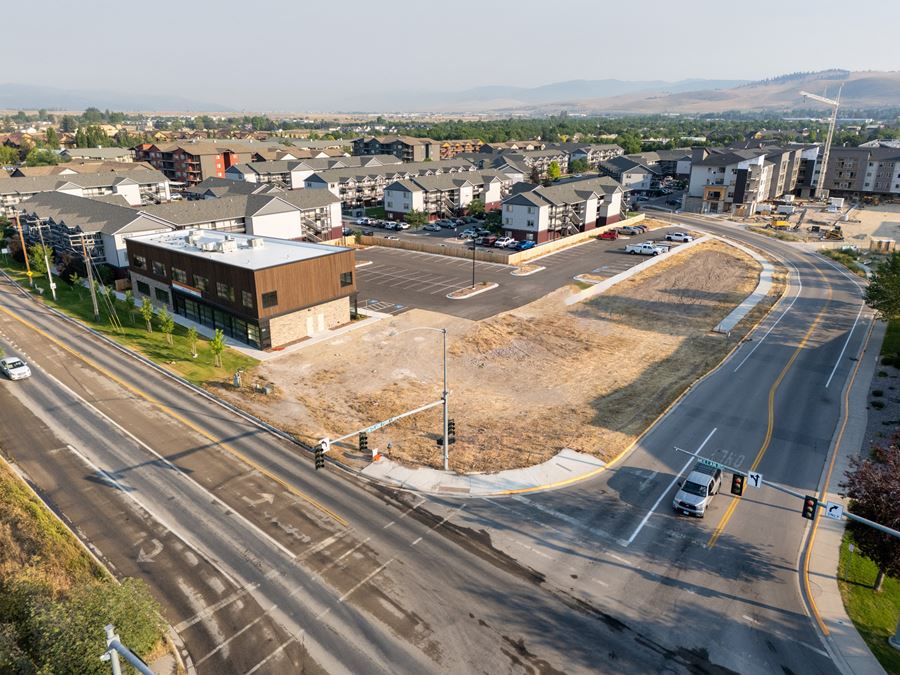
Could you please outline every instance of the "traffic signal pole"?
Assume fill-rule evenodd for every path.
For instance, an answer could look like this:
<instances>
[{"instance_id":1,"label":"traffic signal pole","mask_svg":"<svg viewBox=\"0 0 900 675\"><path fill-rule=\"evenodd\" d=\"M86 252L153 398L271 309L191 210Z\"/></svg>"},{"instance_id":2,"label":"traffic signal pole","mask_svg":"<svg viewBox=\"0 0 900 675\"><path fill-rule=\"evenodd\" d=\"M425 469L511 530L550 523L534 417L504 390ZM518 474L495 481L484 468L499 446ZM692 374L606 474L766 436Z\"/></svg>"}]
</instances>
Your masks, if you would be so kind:
<instances>
[{"instance_id":1,"label":"traffic signal pole","mask_svg":"<svg viewBox=\"0 0 900 675\"><path fill-rule=\"evenodd\" d=\"M849 520L855 521L894 537L900 538L900 531L894 529L844 510L842 515ZM773 482L761 479L760 483L779 491L806 501L809 496ZM707 458L696 455L690 451L675 447L676 451L694 456L711 464L720 467L724 470L736 474L745 475L745 472ZM816 510L824 506L816 499Z\"/></svg>"}]
</instances>

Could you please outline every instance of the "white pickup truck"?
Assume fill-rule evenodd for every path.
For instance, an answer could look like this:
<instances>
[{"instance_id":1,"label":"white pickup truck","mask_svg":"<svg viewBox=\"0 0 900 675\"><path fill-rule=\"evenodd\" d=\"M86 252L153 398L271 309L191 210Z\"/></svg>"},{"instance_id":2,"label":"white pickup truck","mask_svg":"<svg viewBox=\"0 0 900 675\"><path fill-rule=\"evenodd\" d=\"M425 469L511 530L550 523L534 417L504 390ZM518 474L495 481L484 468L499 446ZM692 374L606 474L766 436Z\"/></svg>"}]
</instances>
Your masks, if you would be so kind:
<instances>
[{"instance_id":1,"label":"white pickup truck","mask_svg":"<svg viewBox=\"0 0 900 675\"><path fill-rule=\"evenodd\" d=\"M655 244L650 242L645 242L628 245L625 248L625 252L635 255L646 255L655 256L669 251L669 247L664 245Z\"/></svg>"}]
</instances>

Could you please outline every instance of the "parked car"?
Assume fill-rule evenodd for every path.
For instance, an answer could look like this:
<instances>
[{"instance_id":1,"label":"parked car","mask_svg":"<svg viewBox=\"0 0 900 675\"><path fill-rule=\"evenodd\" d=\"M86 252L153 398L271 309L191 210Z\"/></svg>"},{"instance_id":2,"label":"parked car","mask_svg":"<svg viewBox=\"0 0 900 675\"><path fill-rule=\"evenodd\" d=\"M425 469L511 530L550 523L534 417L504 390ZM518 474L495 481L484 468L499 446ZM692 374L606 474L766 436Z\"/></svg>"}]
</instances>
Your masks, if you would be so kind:
<instances>
[{"instance_id":1,"label":"parked car","mask_svg":"<svg viewBox=\"0 0 900 675\"><path fill-rule=\"evenodd\" d=\"M680 199L672 198L674 199L669 199L664 202L668 205L673 206L679 206L681 205L681 201Z\"/></svg>"},{"instance_id":2,"label":"parked car","mask_svg":"<svg viewBox=\"0 0 900 675\"><path fill-rule=\"evenodd\" d=\"M440 219L434 223L441 228L453 228L456 226L454 221L447 219Z\"/></svg>"},{"instance_id":3,"label":"parked car","mask_svg":"<svg viewBox=\"0 0 900 675\"><path fill-rule=\"evenodd\" d=\"M645 255L654 256L668 252L669 247L661 245L654 244L650 242L645 242L641 243L628 245L625 248L625 252L634 255Z\"/></svg>"},{"instance_id":4,"label":"parked car","mask_svg":"<svg viewBox=\"0 0 900 675\"><path fill-rule=\"evenodd\" d=\"M342 228L342 235L345 236L350 236L352 233L352 229L349 227L346 227L346 226Z\"/></svg>"},{"instance_id":5,"label":"parked car","mask_svg":"<svg viewBox=\"0 0 900 675\"><path fill-rule=\"evenodd\" d=\"M491 235L492 231L488 229L484 228L476 228L476 234L479 236L484 236Z\"/></svg>"},{"instance_id":6,"label":"parked car","mask_svg":"<svg viewBox=\"0 0 900 675\"><path fill-rule=\"evenodd\" d=\"M359 225L368 225L372 224L369 218L365 217L361 217L356 220L356 224Z\"/></svg>"},{"instance_id":7,"label":"parked car","mask_svg":"<svg viewBox=\"0 0 900 675\"><path fill-rule=\"evenodd\" d=\"M512 237L504 236L505 237L500 237L493 243L494 247L499 248L504 248L508 247L512 243L517 243Z\"/></svg>"},{"instance_id":8,"label":"parked car","mask_svg":"<svg viewBox=\"0 0 900 675\"><path fill-rule=\"evenodd\" d=\"M460 239L465 239L474 238L477 234L476 230L472 228L468 228L460 232L457 236Z\"/></svg>"},{"instance_id":9,"label":"parked car","mask_svg":"<svg viewBox=\"0 0 900 675\"><path fill-rule=\"evenodd\" d=\"M694 240L693 236L687 233L683 232L671 232L666 235L666 240L674 242L690 242Z\"/></svg>"},{"instance_id":10,"label":"parked car","mask_svg":"<svg viewBox=\"0 0 900 675\"><path fill-rule=\"evenodd\" d=\"M496 235L490 234L480 236L475 239L475 244L486 246L493 246L498 239Z\"/></svg>"},{"instance_id":11,"label":"parked car","mask_svg":"<svg viewBox=\"0 0 900 675\"><path fill-rule=\"evenodd\" d=\"M614 240L618 239L619 234L617 230L611 229L601 233L598 238L605 240Z\"/></svg>"},{"instance_id":12,"label":"parked car","mask_svg":"<svg viewBox=\"0 0 900 675\"><path fill-rule=\"evenodd\" d=\"M405 230L410 229L410 224L403 221L397 221L394 225L394 229L397 230Z\"/></svg>"},{"instance_id":13,"label":"parked car","mask_svg":"<svg viewBox=\"0 0 900 675\"><path fill-rule=\"evenodd\" d=\"M636 224L632 226L632 227L636 229L638 232L643 233L648 231L649 229L646 225L640 224Z\"/></svg>"},{"instance_id":14,"label":"parked car","mask_svg":"<svg viewBox=\"0 0 900 675\"><path fill-rule=\"evenodd\" d=\"M435 222L436 223L429 223L423 226L423 230L430 231L438 232L442 230L442 226Z\"/></svg>"},{"instance_id":15,"label":"parked car","mask_svg":"<svg viewBox=\"0 0 900 675\"><path fill-rule=\"evenodd\" d=\"M398 229L397 227L398 223L391 221L385 221L382 225L385 229L389 230L393 230Z\"/></svg>"},{"instance_id":16,"label":"parked car","mask_svg":"<svg viewBox=\"0 0 900 675\"><path fill-rule=\"evenodd\" d=\"M641 230L634 226L625 226L618 228L619 235L633 236L641 233Z\"/></svg>"},{"instance_id":17,"label":"parked car","mask_svg":"<svg viewBox=\"0 0 900 675\"><path fill-rule=\"evenodd\" d=\"M362 233L365 236L374 236L374 231L370 229L368 230L363 230Z\"/></svg>"},{"instance_id":18,"label":"parked car","mask_svg":"<svg viewBox=\"0 0 900 675\"><path fill-rule=\"evenodd\" d=\"M510 237L511 241L507 244L506 248L511 249L516 249L519 244L521 243L520 241Z\"/></svg>"},{"instance_id":19,"label":"parked car","mask_svg":"<svg viewBox=\"0 0 900 675\"><path fill-rule=\"evenodd\" d=\"M19 380L27 378L31 376L31 371L29 366L21 359L15 356L11 356L0 359L0 371L11 380Z\"/></svg>"},{"instance_id":20,"label":"parked car","mask_svg":"<svg viewBox=\"0 0 900 675\"><path fill-rule=\"evenodd\" d=\"M392 240L399 240L399 237L395 235L387 235L383 238L385 239Z\"/></svg>"},{"instance_id":21,"label":"parked car","mask_svg":"<svg viewBox=\"0 0 900 675\"><path fill-rule=\"evenodd\" d=\"M460 226L458 225L463 225L467 224L467 222L465 218L459 218L454 221L455 225Z\"/></svg>"},{"instance_id":22,"label":"parked car","mask_svg":"<svg viewBox=\"0 0 900 675\"><path fill-rule=\"evenodd\" d=\"M514 250L521 251L530 249L535 246L535 242L526 240L522 240L524 241L519 241Z\"/></svg>"},{"instance_id":23,"label":"parked car","mask_svg":"<svg viewBox=\"0 0 900 675\"><path fill-rule=\"evenodd\" d=\"M698 463L685 480L681 482L678 490L673 499L673 509L677 512L703 518L712 499L719 491L721 484L721 471Z\"/></svg>"}]
</instances>

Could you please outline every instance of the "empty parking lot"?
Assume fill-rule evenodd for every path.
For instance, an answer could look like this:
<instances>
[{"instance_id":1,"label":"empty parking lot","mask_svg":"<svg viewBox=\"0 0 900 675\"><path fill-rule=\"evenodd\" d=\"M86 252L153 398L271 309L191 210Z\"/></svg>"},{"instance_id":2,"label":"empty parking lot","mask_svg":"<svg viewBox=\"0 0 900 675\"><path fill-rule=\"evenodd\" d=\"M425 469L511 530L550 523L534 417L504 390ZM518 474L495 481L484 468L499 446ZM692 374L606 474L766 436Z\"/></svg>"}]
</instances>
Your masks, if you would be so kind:
<instances>
[{"instance_id":1,"label":"empty parking lot","mask_svg":"<svg viewBox=\"0 0 900 675\"><path fill-rule=\"evenodd\" d=\"M530 276L512 276L513 266L478 261L474 263L476 282L486 281L498 283L498 288L465 300L451 300L446 297L449 292L472 285L473 263L471 259L453 257L373 246L357 252L357 277L360 307L395 315L410 308L421 308L471 319L481 319L533 301L571 282L577 274L593 274L604 277L612 276L640 262L644 258L623 254L625 239L616 241L595 240L537 259L534 264L547 268ZM666 230L656 230L629 239L630 242L664 238Z\"/></svg>"}]
</instances>

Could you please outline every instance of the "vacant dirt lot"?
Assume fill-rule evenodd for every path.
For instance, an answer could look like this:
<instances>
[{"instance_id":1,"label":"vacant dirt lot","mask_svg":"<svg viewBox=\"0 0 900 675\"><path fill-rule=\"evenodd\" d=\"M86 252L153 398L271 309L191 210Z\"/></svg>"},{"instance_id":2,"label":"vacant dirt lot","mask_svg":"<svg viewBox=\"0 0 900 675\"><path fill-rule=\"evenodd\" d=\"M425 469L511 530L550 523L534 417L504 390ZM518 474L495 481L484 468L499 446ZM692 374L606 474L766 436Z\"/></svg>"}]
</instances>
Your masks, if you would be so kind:
<instances>
[{"instance_id":1,"label":"vacant dirt lot","mask_svg":"<svg viewBox=\"0 0 900 675\"><path fill-rule=\"evenodd\" d=\"M562 301L575 287L560 290L536 302L478 323L418 309L259 366L252 377L275 383L278 393L269 397L231 392L233 399L260 416L312 443L322 436L336 437L441 397L441 334L411 328L446 327L449 334L449 379L451 417L457 421L457 442L451 448L451 467L459 472L489 471L530 465L548 459L565 446L609 459L629 444L683 389L722 358L745 331L737 329L730 338L709 332L758 282L758 265L746 255L717 241L701 245L609 290L595 300L566 308ZM370 447L377 447L396 460L439 466L440 407L370 434ZM342 451L347 461L358 461L355 436ZM744 321L745 326L754 324L774 299L774 295Z\"/></svg>"}]
</instances>

